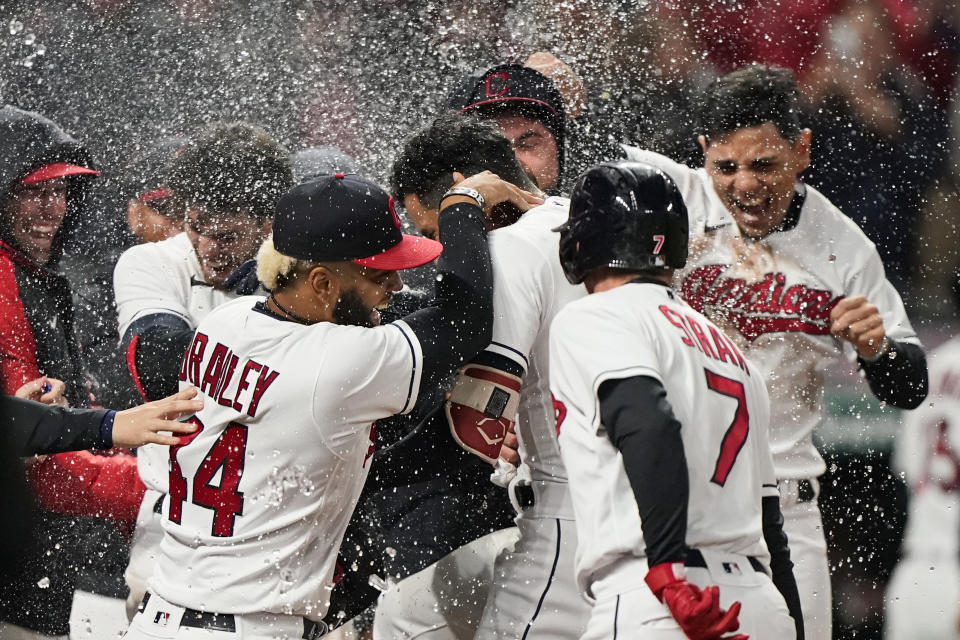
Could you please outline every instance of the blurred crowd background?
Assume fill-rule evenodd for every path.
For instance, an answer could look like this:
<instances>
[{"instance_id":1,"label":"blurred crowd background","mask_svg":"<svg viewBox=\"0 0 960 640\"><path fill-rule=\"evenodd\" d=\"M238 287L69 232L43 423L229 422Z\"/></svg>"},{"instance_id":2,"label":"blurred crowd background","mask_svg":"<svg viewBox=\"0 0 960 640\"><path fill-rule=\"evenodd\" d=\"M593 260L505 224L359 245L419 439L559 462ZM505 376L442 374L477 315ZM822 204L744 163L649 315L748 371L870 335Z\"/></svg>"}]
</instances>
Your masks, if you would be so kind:
<instances>
[{"instance_id":1,"label":"blurred crowd background","mask_svg":"<svg viewBox=\"0 0 960 640\"><path fill-rule=\"evenodd\" d=\"M127 228L126 201L136 192L143 160L172 136L191 135L213 121L245 120L262 125L292 151L330 144L355 158L364 173L383 182L402 138L443 110L448 95L464 75L503 61L522 61L534 51L550 51L569 64L584 82L586 94L567 108L579 135L631 142L696 166L702 163L691 118L699 91L715 76L754 61L793 69L801 86L806 125L813 130L813 165L804 178L856 221L874 241L928 348L954 332L960 213L960 4L947 0L417 0L7 0L0 4L0 100L51 117L88 147L104 177L95 186L93 216L71 240L69 276L90 322L78 322L87 348L94 353L115 316L99 296L109 285L115 258L136 240ZM888 471L898 414L868 404L865 384L851 394L831 397L832 427L821 436L830 467L822 498L834 571L836 637L880 637L883 585L897 557L904 518L904 485ZM100 392L117 407L135 398L120 387ZM101 386L123 385L105 373Z\"/></svg>"}]
</instances>

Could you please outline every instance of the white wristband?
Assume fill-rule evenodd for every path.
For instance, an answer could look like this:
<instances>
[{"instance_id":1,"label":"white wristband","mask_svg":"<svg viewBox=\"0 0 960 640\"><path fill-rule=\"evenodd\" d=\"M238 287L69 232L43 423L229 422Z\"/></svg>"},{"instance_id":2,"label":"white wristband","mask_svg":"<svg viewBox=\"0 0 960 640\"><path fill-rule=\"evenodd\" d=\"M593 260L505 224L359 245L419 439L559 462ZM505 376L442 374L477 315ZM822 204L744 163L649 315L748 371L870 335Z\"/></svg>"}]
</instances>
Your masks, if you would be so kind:
<instances>
[{"instance_id":1,"label":"white wristband","mask_svg":"<svg viewBox=\"0 0 960 640\"><path fill-rule=\"evenodd\" d=\"M477 205L483 210L485 207L485 201L480 192L474 189L466 187L453 187L444 193L440 202L451 196L460 196L467 197L476 201Z\"/></svg>"}]
</instances>

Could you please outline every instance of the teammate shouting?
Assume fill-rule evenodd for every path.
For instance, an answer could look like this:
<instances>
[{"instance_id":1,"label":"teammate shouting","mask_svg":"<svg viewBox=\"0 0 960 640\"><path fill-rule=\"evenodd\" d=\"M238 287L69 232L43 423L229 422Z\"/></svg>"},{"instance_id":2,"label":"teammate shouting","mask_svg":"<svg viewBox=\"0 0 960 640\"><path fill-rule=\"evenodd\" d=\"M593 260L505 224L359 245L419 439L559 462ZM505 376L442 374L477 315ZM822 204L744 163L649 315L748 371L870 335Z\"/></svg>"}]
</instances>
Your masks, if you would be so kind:
<instances>
[{"instance_id":1,"label":"teammate shouting","mask_svg":"<svg viewBox=\"0 0 960 640\"><path fill-rule=\"evenodd\" d=\"M237 638L318 637L333 581L337 549L367 473L372 421L413 408L421 386L433 384L488 343L492 321L491 280L483 211L471 197L446 197L438 223L447 248L440 260L436 304L383 327L377 311L402 284L396 271L430 262L440 254L440 243L403 234L391 200L377 185L358 177L339 174L311 181L289 191L278 204L272 236L258 254L258 277L273 291L268 298L246 297L224 304L201 321L181 366L181 384L196 384L206 397L205 408L194 416L197 432L170 450L169 499L165 501L162 515L165 534L149 592L126 637L194 637L196 628L232 632ZM530 207L525 193L485 172L466 181L491 207L508 199L521 210Z\"/></svg>"},{"instance_id":2,"label":"teammate shouting","mask_svg":"<svg viewBox=\"0 0 960 640\"><path fill-rule=\"evenodd\" d=\"M707 89L699 125L706 165L697 171L654 153L627 147L628 157L659 167L675 181L691 214L691 251L686 267L676 275L683 299L726 331L754 362L767 383L771 399L771 446L804 614L807 637L819 640L831 638L830 583L825 541L817 499L819 492L818 478L826 467L811 438L823 416L824 396L822 369L830 358L845 354L859 363L876 398L899 408L916 408L927 394L927 368L924 354L897 292L885 278L878 252L859 228L817 191L801 182L800 174L808 165L812 132L799 126L795 84L789 71L750 66L718 79Z\"/></svg>"}]
</instances>

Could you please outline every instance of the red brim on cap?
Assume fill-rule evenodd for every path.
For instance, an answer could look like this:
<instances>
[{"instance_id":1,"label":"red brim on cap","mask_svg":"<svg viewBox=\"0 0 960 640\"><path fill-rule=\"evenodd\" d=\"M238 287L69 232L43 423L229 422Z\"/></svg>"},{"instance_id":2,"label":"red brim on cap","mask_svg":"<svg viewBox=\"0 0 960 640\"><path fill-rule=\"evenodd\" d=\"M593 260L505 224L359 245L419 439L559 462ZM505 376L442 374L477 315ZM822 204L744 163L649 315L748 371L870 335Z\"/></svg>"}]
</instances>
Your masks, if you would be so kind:
<instances>
[{"instance_id":1,"label":"red brim on cap","mask_svg":"<svg viewBox=\"0 0 960 640\"><path fill-rule=\"evenodd\" d=\"M441 243L427 238L403 234L401 242L381 253L367 258L352 260L355 264L366 267L383 270L401 270L421 266L434 260L441 254L443 247Z\"/></svg>"},{"instance_id":2,"label":"red brim on cap","mask_svg":"<svg viewBox=\"0 0 960 640\"><path fill-rule=\"evenodd\" d=\"M47 180L76 175L101 175L98 171L80 166L63 162L56 162L44 166L34 171L23 178L21 182L25 184L29 184Z\"/></svg>"}]
</instances>

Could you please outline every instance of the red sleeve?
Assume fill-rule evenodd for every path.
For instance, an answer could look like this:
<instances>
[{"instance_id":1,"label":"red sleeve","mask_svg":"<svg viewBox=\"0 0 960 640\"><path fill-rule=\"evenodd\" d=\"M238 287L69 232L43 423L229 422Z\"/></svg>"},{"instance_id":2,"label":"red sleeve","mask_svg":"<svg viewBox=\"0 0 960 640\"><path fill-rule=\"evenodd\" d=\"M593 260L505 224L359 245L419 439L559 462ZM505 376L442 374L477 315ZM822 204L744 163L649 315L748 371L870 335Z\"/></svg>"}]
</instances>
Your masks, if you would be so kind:
<instances>
[{"instance_id":1,"label":"red sleeve","mask_svg":"<svg viewBox=\"0 0 960 640\"><path fill-rule=\"evenodd\" d=\"M13 264L7 257L0 254L0 371L2 391L7 394L14 394L18 388L28 382L41 376L35 359L35 339L31 328L27 320L22 302L19 297L19 292Z\"/></svg>"},{"instance_id":2,"label":"red sleeve","mask_svg":"<svg viewBox=\"0 0 960 640\"><path fill-rule=\"evenodd\" d=\"M138 475L136 458L123 449L113 449L114 455L98 455L85 451L56 454L37 461L29 466L30 483L37 501L46 509L68 515L101 517L111 519L124 530L135 521L145 489Z\"/></svg>"}]
</instances>

